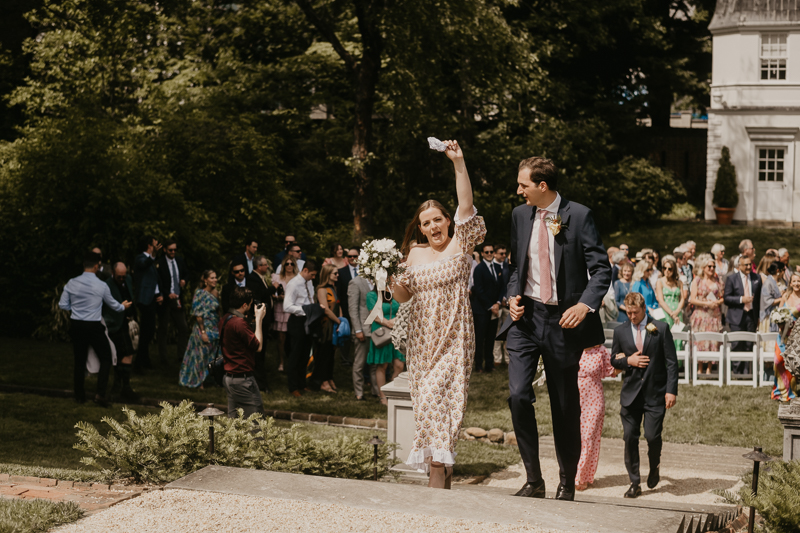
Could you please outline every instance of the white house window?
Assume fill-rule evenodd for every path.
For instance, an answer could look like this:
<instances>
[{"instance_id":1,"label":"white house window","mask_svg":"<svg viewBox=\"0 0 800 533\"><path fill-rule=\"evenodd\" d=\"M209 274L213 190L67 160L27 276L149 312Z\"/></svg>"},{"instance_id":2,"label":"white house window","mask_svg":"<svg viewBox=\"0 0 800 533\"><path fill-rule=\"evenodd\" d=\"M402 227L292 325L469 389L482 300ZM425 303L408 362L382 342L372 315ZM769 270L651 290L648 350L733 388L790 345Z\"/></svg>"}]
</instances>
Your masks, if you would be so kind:
<instances>
[{"instance_id":1,"label":"white house window","mask_svg":"<svg viewBox=\"0 0 800 533\"><path fill-rule=\"evenodd\" d=\"M763 148L758 150L758 182L783 182L784 178L784 158L785 150L778 148Z\"/></svg>"},{"instance_id":2,"label":"white house window","mask_svg":"<svg viewBox=\"0 0 800 533\"><path fill-rule=\"evenodd\" d=\"M786 80L787 47L787 34L762 34L761 39L761 80Z\"/></svg>"}]
</instances>

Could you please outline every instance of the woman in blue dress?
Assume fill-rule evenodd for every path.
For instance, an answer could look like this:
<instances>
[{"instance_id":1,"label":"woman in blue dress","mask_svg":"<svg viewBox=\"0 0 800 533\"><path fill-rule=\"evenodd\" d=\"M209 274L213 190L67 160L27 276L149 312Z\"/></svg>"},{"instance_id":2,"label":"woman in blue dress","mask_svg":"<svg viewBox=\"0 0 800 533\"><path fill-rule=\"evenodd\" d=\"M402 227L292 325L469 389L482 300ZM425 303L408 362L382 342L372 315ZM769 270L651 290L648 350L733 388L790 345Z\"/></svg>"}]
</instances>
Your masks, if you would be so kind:
<instances>
[{"instance_id":1,"label":"woman in blue dress","mask_svg":"<svg viewBox=\"0 0 800 533\"><path fill-rule=\"evenodd\" d=\"M649 314L654 309L660 309L654 289L650 283L650 278L652 274L653 268L652 264L646 260L642 260L637 264L633 274L633 283L630 291L640 293L644 297L646 306Z\"/></svg>"},{"instance_id":2,"label":"woman in blue dress","mask_svg":"<svg viewBox=\"0 0 800 533\"><path fill-rule=\"evenodd\" d=\"M623 323L627 321L628 319L624 302L625 296L631 291L631 282L634 268L632 263L631 263L626 259L619 267L619 279L614 282L615 299L619 311L618 322Z\"/></svg>"},{"instance_id":3,"label":"woman in blue dress","mask_svg":"<svg viewBox=\"0 0 800 533\"><path fill-rule=\"evenodd\" d=\"M219 346L219 334L218 327L220 319L220 308L219 295L216 288L217 284L217 274L212 270L206 270L202 276L202 287L195 292L193 299L191 313L194 320L193 327L181 367L179 378L180 385L192 388L201 388L208 373L208 364L218 356Z\"/></svg>"},{"instance_id":4,"label":"woman in blue dress","mask_svg":"<svg viewBox=\"0 0 800 533\"><path fill-rule=\"evenodd\" d=\"M380 348L376 347L371 338L367 360L368 365L377 365L375 374L380 396L380 401L385 405L389 404L381 389L386 381L386 371L389 364L393 365L392 381L404 370L405 356L395 348L391 341ZM384 318L375 320L370 327L373 332L381 327L393 328L400 303L393 299L391 293L385 292L382 308ZM372 310L378 301L378 295L375 289L366 294L367 309Z\"/></svg>"}]
</instances>

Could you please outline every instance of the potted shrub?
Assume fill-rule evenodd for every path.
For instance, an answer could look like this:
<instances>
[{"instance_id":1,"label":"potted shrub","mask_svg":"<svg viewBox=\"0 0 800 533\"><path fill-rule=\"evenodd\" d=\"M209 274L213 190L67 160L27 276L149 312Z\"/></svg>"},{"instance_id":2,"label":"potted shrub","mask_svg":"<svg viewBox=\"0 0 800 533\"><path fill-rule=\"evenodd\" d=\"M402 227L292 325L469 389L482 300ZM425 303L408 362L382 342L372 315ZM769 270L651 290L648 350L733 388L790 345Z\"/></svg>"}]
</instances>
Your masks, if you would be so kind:
<instances>
[{"instance_id":1,"label":"potted shrub","mask_svg":"<svg viewBox=\"0 0 800 533\"><path fill-rule=\"evenodd\" d=\"M713 194L713 202L718 224L723 225L731 225L735 210L738 204L738 199L736 171L730 160L730 153L728 147L723 147L717 178Z\"/></svg>"}]
</instances>

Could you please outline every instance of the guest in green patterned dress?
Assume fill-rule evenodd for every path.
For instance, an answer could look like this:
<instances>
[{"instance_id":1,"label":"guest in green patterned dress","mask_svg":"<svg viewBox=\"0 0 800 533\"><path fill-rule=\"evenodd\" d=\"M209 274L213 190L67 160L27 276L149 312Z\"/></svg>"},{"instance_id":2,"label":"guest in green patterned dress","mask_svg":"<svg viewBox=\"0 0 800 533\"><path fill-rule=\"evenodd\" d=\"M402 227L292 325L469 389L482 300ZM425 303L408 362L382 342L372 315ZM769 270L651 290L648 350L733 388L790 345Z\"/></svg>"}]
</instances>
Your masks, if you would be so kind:
<instances>
[{"instance_id":1,"label":"guest in green patterned dress","mask_svg":"<svg viewBox=\"0 0 800 533\"><path fill-rule=\"evenodd\" d=\"M393 367L392 381L404 370L405 356L395 348L392 341L378 349L370 338L370 345L367 360L368 365L377 365L375 374L380 396L380 400L384 405L389 404L381 389L386 382L386 374L387 366L391 363ZM381 327L393 328L395 319L400 305L388 292L384 294L382 310L384 318L375 320L370 327L372 332ZM374 289L365 295L367 308L371 311L378 302L378 292Z\"/></svg>"},{"instance_id":2,"label":"guest in green patterned dress","mask_svg":"<svg viewBox=\"0 0 800 533\"><path fill-rule=\"evenodd\" d=\"M656 296L665 314L665 320L670 328L677 322L683 323L683 311L686 301L686 291L678 276L678 269L675 261L671 259L664 259L663 264L663 276L660 277L656 285ZM681 348L682 341L675 341L676 351Z\"/></svg>"},{"instance_id":3,"label":"guest in green patterned dress","mask_svg":"<svg viewBox=\"0 0 800 533\"><path fill-rule=\"evenodd\" d=\"M217 284L217 274L212 270L206 270L202 276L202 287L195 292L193 299L191 312L194 323L182 364L179 379L180 385L193 388L201 388L208 372L208 364L218 356L219 348L219 332L218 327L220 319L219 308L220 308L219 295L216 288Z\"/></svg>"}]
</instances>

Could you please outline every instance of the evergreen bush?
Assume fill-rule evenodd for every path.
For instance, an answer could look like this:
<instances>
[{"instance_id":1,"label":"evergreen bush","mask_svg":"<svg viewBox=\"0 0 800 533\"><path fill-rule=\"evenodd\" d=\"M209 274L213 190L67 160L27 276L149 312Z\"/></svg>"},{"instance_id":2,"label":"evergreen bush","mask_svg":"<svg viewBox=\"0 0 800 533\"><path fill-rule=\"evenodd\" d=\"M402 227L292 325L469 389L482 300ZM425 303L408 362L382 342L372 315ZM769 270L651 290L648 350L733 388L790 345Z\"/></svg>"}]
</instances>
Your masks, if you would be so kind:
<instances>
[{"instance_id":1,"label":"evergreen bush","mask_svg":"<svg viewBox=\"0 0 800 533\"><path fill-rule=\"evenodd\" d=\"M752 474L745 474L742 478L744 485L736 495L728 491L719 493L727 502L748 507L752 505L764 520L764 526L761 530L767 533L796 533L800 527L800 459L789 462L778 461L762 464L758 487L758 493L755 497L751 491L752 481Z\"/></svg>"},{"instance_id":2,"label":"evergreen bush","mask_svg":"<svg viewBox=\"0 0 800 533\"><path fill-rule=\"evenodd\" d=\"M715 186L713 194L713 204L718 207L727 208L735 208L738 204L739 199L737 189L737 184L736 171L730 159L730 152L728 147L723 147Z\"/></svg>"},{"instance_id":3,"label":"evergreen bush","mask_svg":"<svg viewBox=\"0 0 800 533\"><path fill-rule=\"evenodd\" d=\"M219 417L215 422L215 453L212 459L208 454L207 421L196 415L191 401L185 400L176 407L164 402L160 413L138 416L134 410L123 407L127 420L121 423L105 416L102 421L112 429L104 436L91 424L82 421L76 425L79 442L73 447L88 454L80 462L98 469L105 480L131 476L136 482L166 483L187 475L209 464L354 479L370 479L374 473L374 450L367 437L361 439L344 436L326 440L315 440L301 433L296 426L289 428L277 427L272 418L265 419L256 414L245 420L241 412L238 418ZM387 474L391 465L387 458L392 445L379 446L379 476Z\"/></svg>"}]
</instances>

